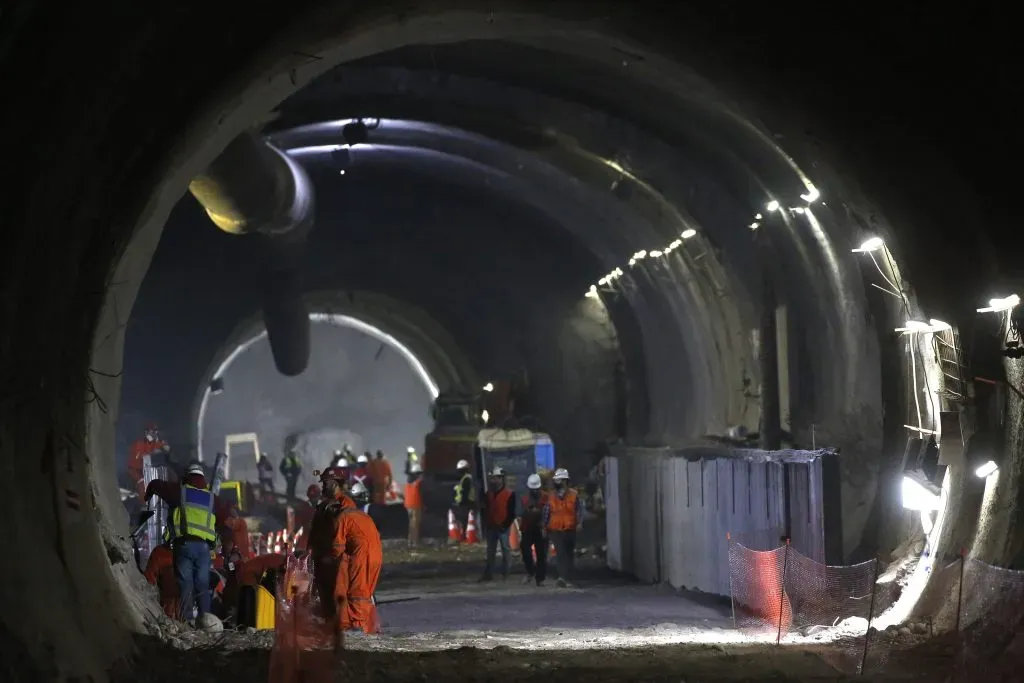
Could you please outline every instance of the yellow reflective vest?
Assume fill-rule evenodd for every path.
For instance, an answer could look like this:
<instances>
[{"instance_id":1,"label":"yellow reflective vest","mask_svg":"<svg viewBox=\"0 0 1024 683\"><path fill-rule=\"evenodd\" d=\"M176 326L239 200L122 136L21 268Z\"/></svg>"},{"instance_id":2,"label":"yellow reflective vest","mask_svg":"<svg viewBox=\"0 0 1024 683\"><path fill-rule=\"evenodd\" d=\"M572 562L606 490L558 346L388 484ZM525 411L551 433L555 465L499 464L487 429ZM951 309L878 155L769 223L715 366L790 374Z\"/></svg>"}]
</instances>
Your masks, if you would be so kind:
<instances>
[{"instance_id":1,"label":"yellow reflective vest","mask_svg":"<svg viewBox=\"0 0 1024 683\"><path fill-rule=\"evenodd\" d=\"M214 544L217 540L216 523L216 516L214 510L214 494L207 489L202 489L186 485L182 487L180 504L173 510L171 523L168 528L172 538L179 538L183 536L191 536Z\"/></svg>"},{"instance_id":2,"label":"yellow reflective vest","mask_svg":"<svg viewBox=\"0 0 1024 683\"><path fill-rule=\"evenodd\" d=\"M466 473L454 487L454 501L455 505L459 505L463 504L463 490L466 485L468 480L468 486L469 494L467 503L474 503L476 499L476 491L472 481L472 476L470 473Z\"/></svg>"}]
</instances>

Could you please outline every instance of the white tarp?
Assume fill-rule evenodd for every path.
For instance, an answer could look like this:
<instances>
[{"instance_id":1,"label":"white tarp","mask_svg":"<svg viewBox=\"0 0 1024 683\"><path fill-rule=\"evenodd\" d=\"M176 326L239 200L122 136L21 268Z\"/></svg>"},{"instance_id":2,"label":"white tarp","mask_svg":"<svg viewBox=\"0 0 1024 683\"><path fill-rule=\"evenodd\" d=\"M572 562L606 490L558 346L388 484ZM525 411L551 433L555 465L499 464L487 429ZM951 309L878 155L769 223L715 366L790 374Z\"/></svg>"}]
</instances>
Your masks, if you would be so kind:
<instances>
[{"instance_id":1,"label":"white tarp","mask_svg":"<svg viewBox=\"0 0 1024 683\"><path fill-rule=\"evenodd\" d=\"M510 430L494 429L485 429L478 432L478 444L482 449L493 450L500 450L521 449L534 447L538 441L537 436L531 430L525 429Z\"/></svg>"}]
</instances>

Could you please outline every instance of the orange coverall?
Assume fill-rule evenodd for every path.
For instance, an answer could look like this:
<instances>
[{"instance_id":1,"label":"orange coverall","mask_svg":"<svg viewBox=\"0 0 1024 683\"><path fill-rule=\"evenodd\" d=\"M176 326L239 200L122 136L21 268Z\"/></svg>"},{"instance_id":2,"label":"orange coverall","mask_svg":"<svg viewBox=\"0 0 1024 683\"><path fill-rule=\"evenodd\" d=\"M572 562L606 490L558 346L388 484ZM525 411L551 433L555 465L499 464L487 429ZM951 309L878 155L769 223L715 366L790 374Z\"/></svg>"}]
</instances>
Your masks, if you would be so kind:
<instances>
[{"instance_id":1,"label":"orange coverall","mask_svg":"<svg viewBox=\"0 0 1024 683\"><path fill-rule=\"evenodd\" d=\"M372 495L371 502L380 505L386 504L386 498L392 479L392 470L389 461L383 458L375 458L369 462L367 467L372 487Z\"/></svg>"},{"instance_id":2,"label":"orange coverall","mask_svg":"<svg viewBox=\"0 0 1024 683\"><path fill-rule=\"evenodd\" d=\"M178 586L174 571L173 554L171 549L164 544L154 549L148 559L144 576L149 583L158 587L160 604L167 616L172 619L177 619L179 615L179 593Z\"/></svg>"},{"instance_id":3,"label":"orange coverall","mask_svg":"<svg viewBox=\"0 0 1024 683\"><path fill-rule=\"evenodd\" d=\"M339 490L335 499L335 506L329 508L327 500L323 501L314 510L306 545L309 554L313 561L314 580L323 610L327 617L333 618L335 614L335 586L338 574L339 559L332 554L337 521L336 513L347 507L355 508L355 502Z\"/></svg>"},{"instance_id":4,"label":"orange coverall","mask_svg":"<svg viewBox=\"0 0 1024 683\"><path fill-rule=\"evenodd\" d=\"M159 440L151 442L142 439L138 439L132 444L126 469L129 476L135 481L140 498L144 495L145 485L143 478L144 457L161 448L167 449L166 442Z\"/></svg>"},{"instance_id":5,"label":"orange coverall","mask_svg":"<svg viewBox=\"0 0 1024 683\"><path fill-rule=\"evenodd\" d=\"M332 553L339 561L334 595L338 604L337 625L340 630L359 629L367 633L377 633L379 629L376 607L373 603L373 595L380 577L383 561L383 548L378 530L370 517L356 508L353 503L351 507L344 506L337 519L337 525Z\"/></svg>"}]
</instances>

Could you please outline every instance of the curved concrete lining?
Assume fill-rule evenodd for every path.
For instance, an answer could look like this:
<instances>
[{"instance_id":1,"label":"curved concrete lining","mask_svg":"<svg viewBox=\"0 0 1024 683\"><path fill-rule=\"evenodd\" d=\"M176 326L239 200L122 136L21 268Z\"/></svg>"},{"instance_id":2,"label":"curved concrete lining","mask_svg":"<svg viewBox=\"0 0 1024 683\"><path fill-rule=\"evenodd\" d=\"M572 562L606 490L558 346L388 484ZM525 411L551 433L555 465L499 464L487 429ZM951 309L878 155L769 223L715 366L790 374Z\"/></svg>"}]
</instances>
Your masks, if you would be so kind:
<instances>
[{"instance_id":1,"label":"curved concrete lining","mask_svg":"<svg viewBox=\"0 0 1024 683\"><path fill-rule=\"evenodd\" d=\"M665 36L666 16L642 19L639 5L577 4L494 1L484 11L456 0L355 6L347 2L255 3L229 0L204 7L202 19L176 5L152 4L142 14L78 4L44 12L25 2L4 18L19 34L3 55L3 81L16 94L0 114L9 131L5 156L24 163L0 191L0 205L13 228L0 265L5 304L0 309L0 327L10 332L0 345L0 505L12 523L6 538L9 548L31 548L30 556L0 563L0 672L13 680L108 680L133 652L134 636L151 624L157 609L133 564L115 474L113 450L125 325L165 222L191 180L239 134L284 99L336 64L414 43L448 43L477 38L540 44L601 64L681 107L688 102L709 114L726 113L724 125L778 148L780 139L800 165L820 141L796 124L780 124L774 136L755 122L781 112L774 104L789 86L784 75L729 54L725 47L739 44L735 37L695 19L715 9L691 7L695 21L668 25L676 30ZM835 373L828 375L841 402L863 401L874 389L840 384L863 360L877 357L861 334L871 326L851 287L853 266L847 254L844 261L816 260L824 284L812 294L821 308L851 304L831 317L834 328L824 344L840 338L850 320L859 322ZM897 244L897 231L837 174L821 185L831 208L818 214L824 228L799 224L820 240L834 234L850 237L863 230L883 235L901 258L914 259L914 248ZM740 106L682 65L707 49L699 64L717 77L733 67L732 93L749 84L755 90ZM645 340L652 374L671 367L677 347L647 333ZM652 405L679 401L680 389L667 383L650 391ZM798 196L803 173L795 171L772 192ZM653 311L667 314L679 302L665 294ZM876 415L849 428L877 434ZM842 166L819 147L823 165ZM784 26L763 28L776 41ZM658 319L640 325L657 332ZM841 88L821 79L814 86Z\"/></svg>"}]
</instances>

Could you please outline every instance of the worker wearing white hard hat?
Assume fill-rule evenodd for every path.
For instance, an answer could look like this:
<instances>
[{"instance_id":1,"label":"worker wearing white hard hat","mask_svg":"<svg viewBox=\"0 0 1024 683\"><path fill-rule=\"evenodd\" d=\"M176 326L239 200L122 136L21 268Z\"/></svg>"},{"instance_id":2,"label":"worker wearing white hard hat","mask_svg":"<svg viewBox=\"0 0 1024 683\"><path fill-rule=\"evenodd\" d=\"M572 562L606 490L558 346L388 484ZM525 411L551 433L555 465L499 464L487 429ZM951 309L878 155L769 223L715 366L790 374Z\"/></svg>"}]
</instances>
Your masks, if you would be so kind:
<instances>
[{"instance_id":1,"label":"worker wearing white hard hat","mask_svg":"<svg viewBox=\"0 0 1024 683\"><path fill-rule=\"evenodd\" d=\"M453 498L450 510L454 518L455 524L458 528L458 535L460 539L465 540L466 532L468 525L469 512L476 506L477 497L476 486L474 482L469 461L461 458L456 465L457 474L459 478L453 489ZM456 539L450 534L449 541L455 543Z\"/></svg>"},{"instance_id":2,"label":"worker wearing white hard hat","mask_svg":"<svg viewBox=\"0 0 1024 683\"><path fill-rule=\"evenodd\" d=\"M404 492L403 503L407 511L409 524L408 529L408 547L415 547L419 545L423 509L422 480L422 466L417 462L413 462L408 465L407 480Z\"/></svg>"},{"instance_id":3,"label":"worker wearing white hard hat","mask_svg":"<svg viewBox=\"0 0 1024 683\"><path fill-rule=\"evenodd\" d=\"M356 504L359 509L368 514L369 514L370 494L369 488L364 483L355 482L349 491L349 495Z\"/></svg>"},{"instance_id":4,"label":"worker wearing white hard hat","mask_svg":"<svg viewBox=\"0 0 1024 683\"><path fill-rule=\"evenodd\" d=\"M559 578L556 583L561 587L569 587L573 568L577 533L582 530L584 511L583 503L577 491L569 486L569 472L563 468L557 468L553 476L554 491L546 497L543 513L543 524L556 550L556 560Z\"/></svg>"},{"instance_id":5,"label":"worker wearing white hard hat","mask_svg":"<svg viewBox=\"0 0 1024 683\"><path fill-rule=\"evenodd\" d=\"M514 493L506 486L506 472L499 466L495 466L488 473L488 489L485 495L483 510L484 529L486 541L486 556L484 573L480 581L492 581L496 550L500 545L502 556L502 566L501 575L503 580L507 579L511 564L510 530L516 519L516 502Z\"/></svg>"},{"instance_id":6,"label":"worker wearing white hard hat","mask_svg":"<svg viewBox=\"0 0 1024 683\"><path fill-rule=\"evenodd\" d=\"M522 496L520 507L519 527L520 531L522 558L527 575L523 580L525 584L536 582L536 586L543 586L546 577L548 548L548 538L543 523L543 513L545 502L545 494L542 490L542 480L538 474L531 474L527 479L527 492Z\"/></svg>"}]
</instances>

